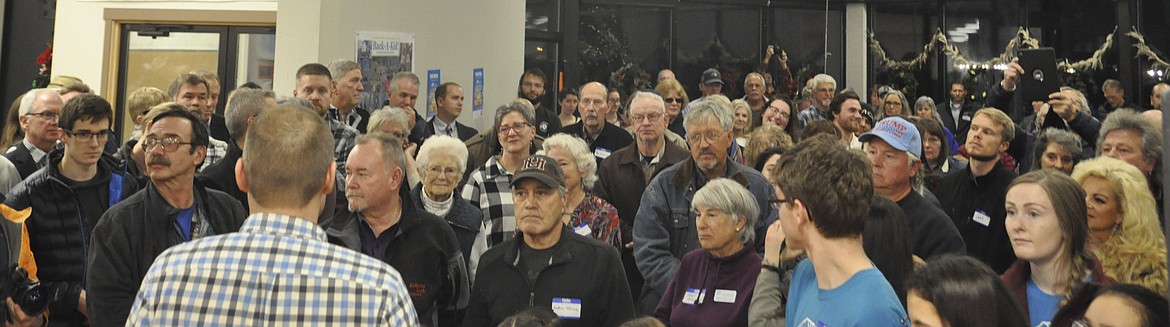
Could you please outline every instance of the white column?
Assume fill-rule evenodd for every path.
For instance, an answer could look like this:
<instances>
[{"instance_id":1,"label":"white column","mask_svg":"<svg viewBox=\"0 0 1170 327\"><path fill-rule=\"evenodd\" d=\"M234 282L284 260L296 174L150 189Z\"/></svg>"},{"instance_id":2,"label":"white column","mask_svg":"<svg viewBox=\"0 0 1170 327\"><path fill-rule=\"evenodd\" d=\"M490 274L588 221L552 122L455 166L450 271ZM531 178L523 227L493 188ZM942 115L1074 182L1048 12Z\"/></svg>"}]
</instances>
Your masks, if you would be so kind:
<instances>
[{"instance_id":1,"label":"white column","mask_svg":"<svg viewBox=\"0 0 1170 327\"><path fill-rule=\"evenodd\" d=\"M864 99L868 99L867 80L868 62L867 58L868 48L868 34L867 9L865 3L847 3L845 11L845 70L846 86L851 88L859 94Z\"/></svg>"}]
</instances>

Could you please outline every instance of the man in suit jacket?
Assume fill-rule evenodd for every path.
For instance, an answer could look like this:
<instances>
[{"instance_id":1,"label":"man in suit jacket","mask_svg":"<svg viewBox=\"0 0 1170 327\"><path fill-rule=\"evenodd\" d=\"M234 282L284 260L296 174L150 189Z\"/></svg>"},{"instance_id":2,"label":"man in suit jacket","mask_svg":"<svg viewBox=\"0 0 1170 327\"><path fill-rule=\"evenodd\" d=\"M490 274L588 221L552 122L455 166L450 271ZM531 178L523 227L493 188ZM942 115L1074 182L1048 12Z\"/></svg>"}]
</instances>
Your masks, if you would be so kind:
<instances>
[{"instance_id":1,"label":"man in suit jacket","mask_svg":"<svg viewBox=\"0 0 1170 327\"><path fill-rule=\"evenodd\" d=\"M25 94L18 109L20 126L25 132L24 139L11 146L3 155L15 165L22 180L46 164L45 156L52 149L60 137L61 132L57 124L59 113L64 104L63 100L56 90L50 89L34 89Z\"/></svg>"},{"instance_id":2,"label":"man in suit jacket","mask_svg":"<svg viewBox=\"0 0 1170 327\"><path fill-rule=\"evenodd\" d=\"M966 136L974 113L978 108L972 103L966 100L967 93L964 85L960 82L952 82L950 89L951 98L947 101L940 102L935 105L942 120L943 126L952 132L959 144L965 142Z\"/></svg>"},{"instance_id":3,"label":"man in suit jacket","mask_svg":"<svg viewBox=\"0 0 1170 327\"><path fill-rule=\"evenodd\" d=\"M412 134L411 142L421 145L426 139L433 135L446 135L458 138L462 141L466 141L477 134L477 130L455 120L460 116L463 109L464 91L457 83L449 82L436 87L435 98L437 109L437 114L421 126L415 128L420 132Z\"/></svg>"},{"instance_id":4,"label":"man in suit jacket","mask_svg":"<svg viewBox=\"0 0 1170 327\"><path fill-rule=\"evenodd\" d=\"M330 117L360 131L365 134L370 115L368 111L357 106L361 101L360 95L364 90L362 83L363 75L359 65L351 60L339 59L330 63L328 67L331 73L334 93L331 99Z\"/></svg>"}]
</instances>

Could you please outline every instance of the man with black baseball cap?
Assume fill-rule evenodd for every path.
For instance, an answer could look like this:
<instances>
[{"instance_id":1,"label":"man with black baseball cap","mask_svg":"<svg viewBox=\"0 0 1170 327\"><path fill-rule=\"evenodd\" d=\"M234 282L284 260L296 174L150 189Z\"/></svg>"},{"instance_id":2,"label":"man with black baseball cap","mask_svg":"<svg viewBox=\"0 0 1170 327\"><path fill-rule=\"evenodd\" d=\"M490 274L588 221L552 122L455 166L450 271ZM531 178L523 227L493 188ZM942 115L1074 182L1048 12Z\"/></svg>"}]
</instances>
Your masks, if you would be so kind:
<instances>
[{"instance_id":1,"label":"man with black baseball cap","mask_svg":"<svg viewBox=\"0 0 1170 327\"><path fill-rule=\"evenodd\" d=\"M561 318L565 326L617 326L633 317L633 306L622 264L615 248L576 234L563 227L562 216L572 212L566 205L564 176L555 159L537 154L523 160L511 183L519 235L490 249L482 256L463 326L496 326L508 317L532 307L540 306L549 308Z\"/></svg>"},{"instance_id":2,"label":"man with black baseball cap","mask_svg":"<svg viewBox=\"0 0 1170 327\"><path fill-rule=\"evenodd\" d=\"M709 68L703 72L699 86L701 93L702 91L703 96L693 100L682 110L682 115L685 116L686 114L693 105L705 99L706 97L714 95L721 94L724 83L720 73L716 68Z\"/></svg>"}]
</instances>

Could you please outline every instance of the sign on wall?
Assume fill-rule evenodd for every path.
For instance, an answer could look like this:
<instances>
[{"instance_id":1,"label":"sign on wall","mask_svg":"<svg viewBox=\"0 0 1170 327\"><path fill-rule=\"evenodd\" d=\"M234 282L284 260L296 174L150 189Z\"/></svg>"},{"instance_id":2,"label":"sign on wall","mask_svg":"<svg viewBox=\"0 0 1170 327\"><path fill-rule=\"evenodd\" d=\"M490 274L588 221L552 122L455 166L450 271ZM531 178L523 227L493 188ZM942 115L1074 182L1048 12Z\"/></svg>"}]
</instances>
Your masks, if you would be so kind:
<instances>
[{"instance_id":1,"label":"sign on wall","mask_svg":"<svg viewBox=\"0 0 1170 327\"><path fill-rule=\"evenodd\" d=\"M416 41L415 35L411 33L359 31L356 34L356 61L362 69L364 90L361 96L361 107L373 110L383 107L387 100L387 91L393 76L399 72L413 72L413 47Z\"/></svg>"},{"instance_id":2,"label":"sign on wall","mask_svg":"<svg viewBox=\"0 0 1170 327\"><path fill-rule=\"evenodd\" d=\"M473 69L473 75L472 110L476 115L477 118L484 108L484 69L481 67Z\"/></svg>"},{"instance_id":3,"label":"sign on wall","mask_svg":"<svg viewBox=\"0 0 1170 327\"><path fill-rule=\"evenodd\" d=\"M427 70L427 113L426 118L430 118L437 114L437 104L435 100L435 91L441 83L441 73L439 69Z\"/></svg>"}]
</instances>

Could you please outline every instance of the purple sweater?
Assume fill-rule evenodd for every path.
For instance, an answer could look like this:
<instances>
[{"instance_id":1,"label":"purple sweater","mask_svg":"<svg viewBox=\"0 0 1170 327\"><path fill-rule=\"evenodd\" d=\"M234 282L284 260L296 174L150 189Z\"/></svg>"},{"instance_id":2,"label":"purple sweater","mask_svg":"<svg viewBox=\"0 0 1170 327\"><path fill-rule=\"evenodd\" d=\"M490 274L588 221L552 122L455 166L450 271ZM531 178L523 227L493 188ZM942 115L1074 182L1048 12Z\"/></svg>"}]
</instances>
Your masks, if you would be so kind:
<instances>
[{"instance_id":1,"label":"purple sweater","mask_svg":"<svg viewBox=\"0 0 1170 327\"><path fill-rule=\"evenodd\" d=\"M747 326L749 305L761 266L761 257L749 246L745 246L741 251L724 258L715 258L705 249L694 250L682 258L677 274L673 277L655 311L654 316L670 326Z\"/></svg>"}]
</instances>

